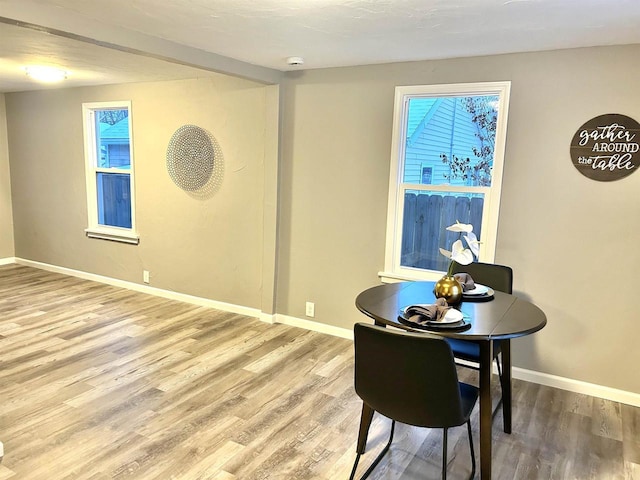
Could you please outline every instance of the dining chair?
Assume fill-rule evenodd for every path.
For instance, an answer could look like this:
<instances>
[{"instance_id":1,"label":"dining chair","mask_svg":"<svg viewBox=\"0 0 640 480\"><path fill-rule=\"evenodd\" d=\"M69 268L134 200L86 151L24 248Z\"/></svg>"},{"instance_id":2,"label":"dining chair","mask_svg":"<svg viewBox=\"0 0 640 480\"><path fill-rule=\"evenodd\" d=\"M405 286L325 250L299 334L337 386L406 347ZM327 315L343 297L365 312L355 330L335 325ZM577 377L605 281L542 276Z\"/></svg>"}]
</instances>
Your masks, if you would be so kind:
<instances>
[{"instance_id":1,"label":"dining chair","mask_svg":"<svg viewBox=\"0 0 640 480\"><path fill-rule=\"evenodd\" d=\"M495 290L505 293L511 294L513 287L513 271L511 267L503 265L475 262L468 265L454 264L453 273L467 273L473 278L474 282L490 287ZM450 345L455 358L464 360L473 364L463 363L458 363L461 366L479 370L480 350L479 343L468 341L448 338L446 340ZM501 346L500 341L496 340L493 344L493 353L497 366L502 394L500 402L496 407L496 411L504 402L504 385L501 362L500 363Z\"/></svg>"},{"instance_id":2,"label":"dining chair","mask_svg":"<svg viewBox=\"0 0 640 480\"><path fill-rule=\"evenodd\" d=\"M365 452L368 433L374 413L378 413L392 420L389 439L381 452L362 476L361 480L367 478L390 448L393 438L396 421L413 426L443 429L442 478L446 480L447 466L447 434L450 427L467 424L472 466L471 479L475 474L475 458L470 420L470 416L478 397L478 388L459 382L451 348L442 337L426 333L406 332L357 322L354 326L355 363L355 391L363 402L357 445L357 454L349 480L354 479L360 457Z\"/></svg>"}]
</instances>

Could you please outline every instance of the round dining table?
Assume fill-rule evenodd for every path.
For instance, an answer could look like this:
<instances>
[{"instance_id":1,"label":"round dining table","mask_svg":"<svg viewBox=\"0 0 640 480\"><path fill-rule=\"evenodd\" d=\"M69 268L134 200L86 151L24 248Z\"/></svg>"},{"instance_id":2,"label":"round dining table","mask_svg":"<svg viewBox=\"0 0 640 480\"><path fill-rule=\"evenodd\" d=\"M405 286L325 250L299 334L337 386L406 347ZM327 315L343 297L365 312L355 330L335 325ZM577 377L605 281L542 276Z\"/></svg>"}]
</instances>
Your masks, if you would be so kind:
<instances>
[{"instance_id":1,"label":"round dining table","mask_svg":"<svg viewBox=\"0 0 640 480\"><path fill-rule=\"evenodd\" d=\"M408 306L419 304L433 304L436 299L433 293L434 282L413 281L409 282L388 283L372 287L360 293L356 299L356 307L363 313L372 318L377 325L390 326L412 331L422 331L447 337L476 342L479 346L480 355L479 368L480 448L480 469L481 479L486 480L491 479L492 416L493 410L491 394L492 368L494 341L499 340L503 366L502 379L504 432L511 433L511 339L528 335L537 332L546 325L546 317L543 311L534 304L515 295L496 291L481 297L463 297L463 301L454 307L460 311L464 320L467 325L466 329L441 329L433 330L422 327L418 328L405 321L401 321L403 309Z\"/></svg>"}]
</instances>

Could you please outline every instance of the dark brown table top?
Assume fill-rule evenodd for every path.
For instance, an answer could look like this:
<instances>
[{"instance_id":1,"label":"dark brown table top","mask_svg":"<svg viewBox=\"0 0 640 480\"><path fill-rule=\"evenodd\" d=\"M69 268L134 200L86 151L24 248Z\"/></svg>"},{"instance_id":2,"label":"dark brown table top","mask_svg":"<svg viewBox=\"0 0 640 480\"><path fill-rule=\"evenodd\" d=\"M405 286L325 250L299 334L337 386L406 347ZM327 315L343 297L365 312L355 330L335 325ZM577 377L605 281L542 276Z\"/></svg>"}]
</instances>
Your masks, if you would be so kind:
<instances>
[{"instance_id":1,"label":"dark brown table top","mask_svg":"<svg viewBox=\"0 0 640 480\"><path fill-rule=\"evenodd\" d=\"M496 291L492 301L465 300L457 307L463 314L465 319L471 323L471 327L463 331L440 330L432 332L444 336L469 340L494 340L519 337L533 333L543 328L546 324L546 317L543 311L535 305L516 296ZM401 309L411 304L428 304L436 302L433 292L434 282L415 282L385 283L368 289L357 295L356 305L359 310L379 323L409 330L413 329L397 320Z\"/></svg>"}]
</instances>

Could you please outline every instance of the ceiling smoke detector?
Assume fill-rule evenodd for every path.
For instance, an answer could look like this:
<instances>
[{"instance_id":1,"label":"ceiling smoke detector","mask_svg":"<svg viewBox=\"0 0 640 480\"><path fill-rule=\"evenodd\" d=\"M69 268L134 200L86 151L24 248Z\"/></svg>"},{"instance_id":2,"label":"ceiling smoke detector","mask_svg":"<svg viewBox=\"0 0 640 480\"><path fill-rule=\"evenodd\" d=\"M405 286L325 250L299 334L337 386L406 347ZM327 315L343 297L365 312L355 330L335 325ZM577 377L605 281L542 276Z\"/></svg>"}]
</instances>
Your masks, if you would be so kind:
<instances>
[{"instance_id":1,"label":"ceiling smoke detector","mask_svg":"<svg viewBox=\"0 0 640 480\"><path fill-rule=\"evenodd\" d=\"M287 65L292 66L299 66L304 64L304 60L302 57L296 56L291 56L286 59Z\"/></svg>"}]
</instances>

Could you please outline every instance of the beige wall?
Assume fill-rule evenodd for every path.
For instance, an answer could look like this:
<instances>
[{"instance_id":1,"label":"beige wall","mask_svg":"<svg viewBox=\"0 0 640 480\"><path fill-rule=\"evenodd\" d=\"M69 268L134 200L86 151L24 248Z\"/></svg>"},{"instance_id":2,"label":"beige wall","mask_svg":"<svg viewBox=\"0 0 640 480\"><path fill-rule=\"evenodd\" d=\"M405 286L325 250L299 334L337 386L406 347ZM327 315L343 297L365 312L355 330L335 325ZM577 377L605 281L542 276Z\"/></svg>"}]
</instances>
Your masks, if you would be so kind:
<instances>
[{"instance_id":1,"label":"beige wall","mask_svg":"<svg viewBox=\"0 0 640 480\"><path fill-rule=\"evenodd\" d=\"M209 79L16 93L6 95L15 220L16 257L140 283L143 269L151 271L151 286L254 308L261 308L264 199L265 124L266 118L266 86L222 75ZM87 223L81 103L131 99L136 182L137 220L140 242L138 246L87 238L84 233ZM183 124L195 124L211 132L218 141L224 156L224 178L220 188L211 198L197 199L174 186L166 170L166 148L172 134Z\"/></svg>"},{"instance_id":2,"label":"beige wall","mask_svg":"<svg viewBox=\"0 0 640 480\"><path fill-rule=\"evenodd\" d=\"M511 265L515 271L515 290L541 307L548 315L548 326L536 335L514 341L515 366L640 393L640 377L635 370L640 362L637 284L633 279L640 268L640 172L615 182L597 182L580 175L570 162L569 147L572 136L586 120L604 113L621 113L640 121L640 62L640 45L307 71L287 75L281 192L282 196L278 297L278 312L303 318L305 301L315 301L317 321L345 328L364 318L353 305L358 292L379 282L377 274L383 267L393 98L395 85L452 83L512 80L503 189L496 256L496 262Z\"/></svg>"},{"instance_id":3,"label":"beige wall","mask_svg":"<svg viewBox=\"0 0 640 480\"><path fill-rule=\"evenodd\" d=\"M0 94L0 260L10 258L14 256L13 220L12 210L9 160L7 141L7 130L5 100L4 94Z\"/></svg>"}]
</instances>

